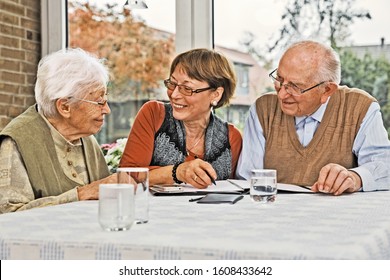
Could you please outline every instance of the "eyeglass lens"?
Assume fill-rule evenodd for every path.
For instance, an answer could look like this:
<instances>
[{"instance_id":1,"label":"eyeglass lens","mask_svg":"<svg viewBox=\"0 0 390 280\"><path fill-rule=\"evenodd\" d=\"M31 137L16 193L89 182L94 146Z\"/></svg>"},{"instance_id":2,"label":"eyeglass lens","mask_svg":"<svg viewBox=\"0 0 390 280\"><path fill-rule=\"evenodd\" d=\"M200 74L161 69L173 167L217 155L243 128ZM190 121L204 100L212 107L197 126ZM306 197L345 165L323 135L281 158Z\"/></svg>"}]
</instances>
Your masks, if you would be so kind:
<instances>
[{"instance_id":1,"label":"eyeglass lens","mask_svg":"<svg viewBox=\"0 0 390 280\"><path fill-rule=\"evenodd\" d=\"M164 83L165 85L168 89L173 91L177 86L179 91L181 94L189 96L192 95L193 90L190 88L183 85L179 85L173 82L168 79L169 80L164 80Z\"/></svg>"},{"instance_id":2,"label":"eyeglass lens","mask_svg":"<svg viewBox=\"0 0 390 280\"><path fill-rule=\"evenodd\" d=\"M279 80L276 75L276 69L275 70L269 74L269 76L273 82L276 90L279 91L283 85L285 88L285 90L288 94L297 96L302 94L301 91L296 85L288 83L289 84L283 84L283 81Z\"/></svg>"}]
</instances>

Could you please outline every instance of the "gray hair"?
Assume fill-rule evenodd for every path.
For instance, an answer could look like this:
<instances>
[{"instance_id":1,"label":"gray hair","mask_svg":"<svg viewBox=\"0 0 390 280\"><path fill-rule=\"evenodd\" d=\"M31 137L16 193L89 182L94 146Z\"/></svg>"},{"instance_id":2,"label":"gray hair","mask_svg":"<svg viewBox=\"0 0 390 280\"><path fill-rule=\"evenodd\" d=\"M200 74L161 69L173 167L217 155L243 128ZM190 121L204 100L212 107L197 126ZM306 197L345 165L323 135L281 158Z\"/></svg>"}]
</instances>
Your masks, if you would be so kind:
<instances>
[{"instance_id":1,"label":"gray hair","mask_svg":"<svg viewBox=\"0 0 390 280\"><path fill-rule=\"evenodd\" d=\"M314 50L318 51L317 56L320 57L317 73L315 74L315 78L319 81L325 81L334 82L339 84L341 80L341 66L339 54L332 48L326 45L319 42L308 40L300 41L293 44L286 50L286 52L294 48L304 48L310 50Z\"/></svg>"},{"instance_id":2,"label":"gray hair","mask_svg":"<svg viewBox=\"0 0 390 280\"><path fill-rule=\"evenodd\" d=\"M101 90L106 92L109 79L109 73L107 68L103 63L103 61L81 49L67 49L52 53L42 58L38 65L37 76L35 87L35 98L38 105L39 111L47 117L55 117L59 114L56 108L56 101L59 99L69 99L69 103L74 102L70 97L83 98L89 93Z\"/></svg>"}]
</instances>

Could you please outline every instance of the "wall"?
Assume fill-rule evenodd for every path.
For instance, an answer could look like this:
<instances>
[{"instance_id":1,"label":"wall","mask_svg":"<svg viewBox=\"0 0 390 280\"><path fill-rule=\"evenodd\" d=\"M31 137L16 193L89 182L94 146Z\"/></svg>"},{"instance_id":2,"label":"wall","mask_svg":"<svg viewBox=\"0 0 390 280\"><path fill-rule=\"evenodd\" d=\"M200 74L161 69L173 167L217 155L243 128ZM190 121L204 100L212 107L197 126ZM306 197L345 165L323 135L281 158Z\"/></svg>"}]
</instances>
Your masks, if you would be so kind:
<instances>
[{"instance_id":1,"label":"wall","mask_svg":"<svg viewBox=\"0 0 390 280\"><path fill-rule=\"evenodd\" d=\"M34 85L37 65L41 56L41 29L40 10L41 5L40 0L0 0L0 130L4 128L12 119L20 114L29 106L35 103L34 94Z\"/></svg>"}]
</instances>

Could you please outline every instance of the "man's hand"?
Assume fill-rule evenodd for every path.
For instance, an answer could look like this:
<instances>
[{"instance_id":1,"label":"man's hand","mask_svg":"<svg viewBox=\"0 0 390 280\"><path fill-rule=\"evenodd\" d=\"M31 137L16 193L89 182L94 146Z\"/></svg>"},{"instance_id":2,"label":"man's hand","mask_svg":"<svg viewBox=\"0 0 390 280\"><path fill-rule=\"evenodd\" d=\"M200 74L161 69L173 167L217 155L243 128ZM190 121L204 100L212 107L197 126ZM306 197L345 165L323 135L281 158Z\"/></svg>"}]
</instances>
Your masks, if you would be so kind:
<instances>
[{"instance_id":1,"label":"man's hand","mask_svg":"<svg viewBox=\"0 0 390 280\"><path fill-rule=\"evenodd\" d=\"M320 172L317 182L312 185L311 190L315 192L319 192L330 193L335 195L339 195L343 193L350 193L358 191L361 187L362 184L360 176L356 173L348 170L342 166L334 163L330 163L323 167Z\"/></svg>"}]
</instances>

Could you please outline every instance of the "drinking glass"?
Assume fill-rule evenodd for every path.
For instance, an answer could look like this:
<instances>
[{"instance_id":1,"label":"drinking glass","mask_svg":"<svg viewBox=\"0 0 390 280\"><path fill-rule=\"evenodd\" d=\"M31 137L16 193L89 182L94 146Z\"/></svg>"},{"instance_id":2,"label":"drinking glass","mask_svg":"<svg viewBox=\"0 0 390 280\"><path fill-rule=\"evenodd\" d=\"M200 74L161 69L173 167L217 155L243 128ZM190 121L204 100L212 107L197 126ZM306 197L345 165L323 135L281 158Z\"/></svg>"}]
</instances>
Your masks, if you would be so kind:
<instances>
[{"instance_id":1,"label":"drinking glass","mask_svg":"<svg viewBox=\"0 0 390 280\"><path fill-rule=\"evenodd\" d=\"M252 201L256 202L265 203L274 202L276 198L277 190L277 174L276 170L272 169L257 169L251 170L250 189L250 196Z\"/></svg>"},{"instance_id":2,"label":"drinking glass","mask_svg":"<svg viewBox=\"0 0 390 280\"><path fill-rule=\"evenodd\" d=\"M133 167L117 168L118 183L134 184L135 188L134 190L135 200L135 223L140 224L147 223L149 219L149 168Z\"/></svg>"},{"instance_id":3,"label":"drinking glass","mask_svg":"<svg viewBox=\"0 0 390 280\"><path fill-rule=\"evenodd\" d=\"M99 212L98 216L100 225L104 230L111 231L122 231L129 230L134 222L134 185L130 184L99 184Z\"/></svg>"}]
</instances>

